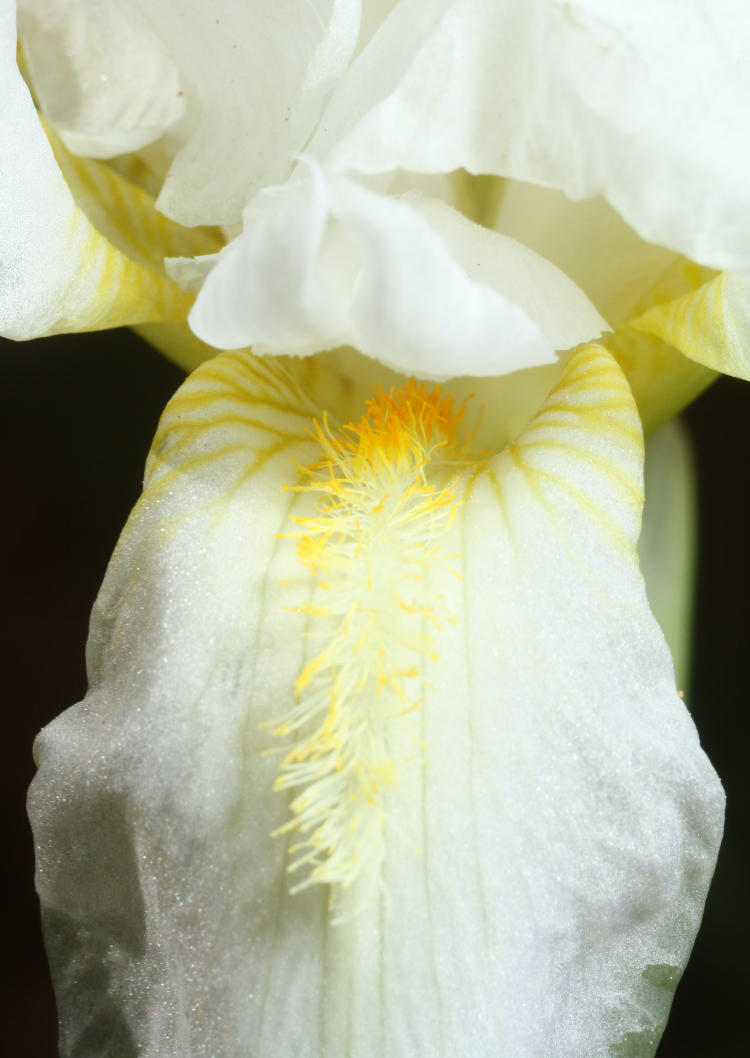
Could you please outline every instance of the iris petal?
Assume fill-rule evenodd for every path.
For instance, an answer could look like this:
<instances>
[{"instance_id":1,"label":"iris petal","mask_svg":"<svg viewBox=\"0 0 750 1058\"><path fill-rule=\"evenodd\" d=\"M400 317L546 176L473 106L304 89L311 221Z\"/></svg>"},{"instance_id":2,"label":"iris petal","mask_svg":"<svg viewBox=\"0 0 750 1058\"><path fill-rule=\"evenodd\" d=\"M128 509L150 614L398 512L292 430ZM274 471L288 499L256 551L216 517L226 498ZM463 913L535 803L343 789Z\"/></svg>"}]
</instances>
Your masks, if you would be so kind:
<instances>
[{"instance_id":1,"label":"iris petal","mask_svg":"<svg viewBox=\"0 0 750 1058\"><path fill-rule=\"evenodd\" d=\"M723 273L676 299L648 310L633 321L632 327L670 343L691 360L713 370L744 379L750 379L750 276Z\"/></svg>"},{"instance_id":2,"label":"iris petal","mask_svg":"<svg viewBox=\"0 0 750 1058\"><path fill-rule=\"evenodd\" d=\"M608 326L583 292L552 264L514 240L476 225L440 201L415 195L398 198L375 193L310 163L310 175L255 197L245 214L245 231L223 250L206 278L190 317L190 325L201 339L222 349L253 345L257 352L305 355L348 343L394 370L437 380L462 375L503 375L523 367L554 362L555 352L599 335Z\"/></svg>"},{"instance_id":3,"label":"iris petal","mask_svg":"<svg viewBox=\"0 0 750 1058\"><path fill-rule=\"evenodd\" d=\"M13 5L5 5L0 16L0 89L4 101L3 116L7 136L0 166L4 195L0 213L0 329L5 336L20 339L68 331L82 331L142 322L185 319L191 300L164 274L161 258L165 251L197 252L213 245L203 232L185 233L157 214L150 196L101 163L73 160L52 134L47 138L15 61L16 46Z\"/></svg>"},{"instance_id":4,"label":"iris petal","mask_svg":"<svg viewBox=\"0 0 750 1058\"><path fill-rule=\"evenodd\" d=\"M43 731L36 748L40 766L30 797L39 862L37 877L61 1013L63 1051L86 1054L97 1041L166 1058L189 1047L221 1056L294 1054L304 1058L386 1058L610 1057L614 1047L651 1055L698 925L721 831L723 795L675 687L669 652L646 601L636 555L642 497L642 441L632 396L612 357L595 345L574 353L561 380L527 430L504 453L457 471L458 516L441 540L459 578L443 562L430 569L431 589L455 616L420 660L419 743L385 802L383 892L343 924L333 925L323 886L291 895L284 841L270 836L289 817L285 796L272 790L277 762L266 754L274 738L260 723L287 714L298 676L316 648L307 635L312 584L286 534L300 494L282 488L298 480L293 466L321 457L309 423L320 414L295 378L295 362L226 353L197 370L166 410L149 461L145 491L118 546L92 617L89 695Z\"/></svg>"},{"instance_id":5,"label":"iris petal","mask_svg":"<svg viewBox=\"0 0 750 1058\"><path fill-rule=\"evenodd\" d=\"M491 2L487 0L412 0L397 5L338 87L311 148L322 159L348 173L377 173L402 169L419 172L446 172L463 167L474 173L490 173L560 189L573 199L603 195L644 239L668 247L712 267L739 270L750 266L746 171L750 163L745 132L748 91L748 9L742 0L721 0L709 6L666 0L656 8L646 0Z\"/></svg>"}]
</instances>

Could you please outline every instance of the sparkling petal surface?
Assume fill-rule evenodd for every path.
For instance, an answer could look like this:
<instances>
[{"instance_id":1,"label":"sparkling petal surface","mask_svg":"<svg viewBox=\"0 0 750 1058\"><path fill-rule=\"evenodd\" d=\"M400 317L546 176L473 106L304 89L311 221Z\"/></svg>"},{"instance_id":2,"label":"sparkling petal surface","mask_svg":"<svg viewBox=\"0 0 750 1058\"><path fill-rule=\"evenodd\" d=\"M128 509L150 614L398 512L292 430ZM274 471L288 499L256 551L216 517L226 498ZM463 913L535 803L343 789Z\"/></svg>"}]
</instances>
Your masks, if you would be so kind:
<instances>
[{"instance_id":1,"label":"sparkling petal surface","mask_svg":"<svg viewBox=\"0 0 750 1058\"><path fill-rule=\"evenodd\" d=\"M271 789L277 763L264 754L272 735L259 724L284 713L311 649L305 614L294 607L310 599L310 585L284 532L302 494L281 489L295 481L294 465L316 458L309 399L294 379L295 364L227 353L196 371L166 411L149 461L145 491L113 558L91 622L89 696L43 731L36 748L41 768L29 796L38 854L38 880L62 1018L62 1051L78 1055L141 1049L156 1058L189 1051L231 1058L249 1048L259 1058L290 1054L309 1058L433 1058L437 1053L464 1058L610 1058L614 1054L652 1056L698 923L721 832L723 795L676 690L668 650L648 607L636 557L642 495L640 428L628 387L607 352L591 346L574 354L563 378L524 434L502 454L462 471L457 487L463 502L449 537L460 579L442 567L433 586L458 621L441 632L422 662L423 702L416 716L425 749L406 765L387 805L384 896L348 922L332 926L321 886L290 896L284 842L268 835L287 817L285 798Z\"/></svg>"}]
</instances>

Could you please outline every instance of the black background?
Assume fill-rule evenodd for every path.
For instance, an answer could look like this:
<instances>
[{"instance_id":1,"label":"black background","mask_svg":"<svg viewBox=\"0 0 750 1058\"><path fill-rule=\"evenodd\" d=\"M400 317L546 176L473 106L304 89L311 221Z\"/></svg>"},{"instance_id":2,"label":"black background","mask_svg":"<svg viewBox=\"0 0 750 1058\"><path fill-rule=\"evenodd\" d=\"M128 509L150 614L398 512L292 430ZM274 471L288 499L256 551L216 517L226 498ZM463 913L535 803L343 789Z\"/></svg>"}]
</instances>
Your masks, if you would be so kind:
<instances>
[{"instance_id":1,"label":"black background","mask_svg":"<svg viewBox=\"0 0 750 1058\"><path fill-rule=\"evenodd\" d=\"M84 648L89 611L120 530L140 490L143 463L161 410L183 374L125 330L103 334L63 337L24 344L2 343L4 382L1 395L3 538L2 674L7 693L2 715L2 869L8 888L2 907L3 968L0 983L0 1036L13 1058L56 1058L54 1005L42 947L32 876L32 846L24 809L25 790L32 776L31 743L42 725L85 694ZM695 442L699 475L701 532L691 706L704 746L726 786L728 803L726 835L703 926L692 959L678 992L658 1058L745 1058L750 1051L747 1000L750 991L750 861L747 825L750 776L744 764L750 747L746 681L750 666L748 643L749 584L750 386L723 378L687 411L687 420Z\"/></svg>"}]
</instances>

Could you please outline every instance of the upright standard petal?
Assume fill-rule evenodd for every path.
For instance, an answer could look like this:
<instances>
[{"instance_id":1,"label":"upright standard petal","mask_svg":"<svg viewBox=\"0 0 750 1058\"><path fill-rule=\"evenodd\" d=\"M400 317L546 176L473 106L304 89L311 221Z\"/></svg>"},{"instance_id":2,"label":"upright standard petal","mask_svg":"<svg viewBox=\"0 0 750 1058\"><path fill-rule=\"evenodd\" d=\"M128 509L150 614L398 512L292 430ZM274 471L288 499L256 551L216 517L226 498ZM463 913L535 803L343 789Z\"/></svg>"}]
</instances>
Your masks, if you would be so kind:
<instances>
[{"instance_id":1,"label":"upright standard petal","mask_svg":"<svg viewBox=\"0 0 750 1058\"><path fill-rule=\"evenodd\" d=\"M199 368L168 407L152 450L145 491L119 544L92 617L89 696L47 728L36 745L40 769L30 796L45 926L61 1014L62 1053L83 1058L108 1050L167 1058L184 1053L311 1058L549 1058L652 1056L698 923L722 828L723 795L676 690L668 651L647 604L635 552L642 496L640 427L629 390L610 355L595 346L573 354L563 378L523 436L491 460L459 446L452 402L413 384L374 399L365 418L343 430L320 415L294 377L299 364L228 353ZM336 924L316 865L329 866L348 840L346 827L313 852L311 883L294 895L288 871L299 854L288 829L314 799L326 826L349 801L326 803L326 776L311 769L309 786L279 792L276 726L291 743L281 771L334 759L355 718L365 764L387 754L366 810L379 813L379 883L354 915ZM318 730L294 726L314 680L325 718ZM364 668L350 681L351 648L356 622ZM393 479L391 454L416 479ZM345 593L350 592L351 622L337 623ZM319 529L327 517L344 520L333 534Z\"/></svg>"},{"instance_id":2,"label":"upright standard petal","mask_svg":"<svg viewBox=\"0 0 750 1058\"><path fill-rule=\"evenodd\" d=\"M750 162L746 118L750 96L750 11L744 0L720 0L709 5L681 0L572 0L402 0L340 83L310 148L329 163L348 172L373 173L403 169L421 172L445 172L462 167L476 173L492 173L563 190L574 199L602 194L643 238L668 247L714 268L750 268L750 194L746 177Z\"/></svg>"},{"instance_id":3,"label":"upright standard petal","mask_svg":"<svg viewBox=\"0 0 750 1058\"><path fill-rule=\"evenodd\" d=\"M205 232L186 232L157 214L150 196L103 164L72 159L52 133L48 139L36 113L32 99L16 65L16 42L13 5L5 4L0 11L0 89L5 146L0 162L0 183L4 193L0 207L0 333L19 340L48 334L185 318L192 300L164 275L163 253L208 251L216 245Z\"/></svg>"},{"instance_id":4,"label":"upright standard petal","mask_svg":"<svg viewBox=\"0 0 750 1058\"><path fill-rule=\"evenodd\" d=\"M71 152L92 157L110 157L138 149L160 137L184 115L184 96L175 62L133 2L124 4L117 0L18 0L19 31L30 75L42 111L57 131Z\"/></svg>"},{"instance_id":5,"label":"upright standard petal","mask_svg":"<svg viewBox=\"0 0 750 1058\"><path fill-rule=\"evenodd\" d=\"M374 193L344 178L333 178L313 162L308 175L259 195L245 213L245 231L222 252L206 279L189 320L199 338L222 349L253 345L257 352L307 354L348 344L399 372L437 379L461 375L499 375L555 360L554 352L599 335L608 326L584 294L560 271L516 241L484 229L438 201L417 196L394 198Z\"/></svg>"},{"instance_id":6,"label":"upright standard petal","mask_svg":"<svg viewBox=\"0 0 750 1058\"><path fill-rule=\"evenodd\" d=\"M72 151L101 158L139 147L169 129L175 151L158 202L161 212L184 225L236 223L249 196L260 187L287 178L293 153L304 147L333 84L345 69L357 42L362 0L274 0L273 4L232 0L187 4L179 0L128 0L124 4L118 0L21 0L22 25L31 68L42 106Z\"/></svg>"},{"instance_id":7,"label":"upright standard petal","mask_svg":"<svg viewBox=\"0 0 750 1058\"><path fill-rule=\"evenodd\" d=\"M360 0L274 0L273 4L227 0L187 8L180 0L144 5L145 13L176 56L188 101L185 142L175 157L157 203L167 215L185 224L236 223L247 200L260 188L287 178L294 152L302 150L313 128L331 84L344 69L354 48L359 24Z\"/></svg>"},{"instance_id":8,"label":"upright standard petal","mask_svg":"<svg viewBox=\"0 0 750 1058\"><path fill-rule=\"evenodd\" d=\"M573 280L588 296L614 329L623 324L647 292L678 257L673 251L645 242L602 197L574 202L560 191L528 183L502 181L503 192L496 222L497 230L517 239L550 261Z\"/></svg>"}]
</instances>

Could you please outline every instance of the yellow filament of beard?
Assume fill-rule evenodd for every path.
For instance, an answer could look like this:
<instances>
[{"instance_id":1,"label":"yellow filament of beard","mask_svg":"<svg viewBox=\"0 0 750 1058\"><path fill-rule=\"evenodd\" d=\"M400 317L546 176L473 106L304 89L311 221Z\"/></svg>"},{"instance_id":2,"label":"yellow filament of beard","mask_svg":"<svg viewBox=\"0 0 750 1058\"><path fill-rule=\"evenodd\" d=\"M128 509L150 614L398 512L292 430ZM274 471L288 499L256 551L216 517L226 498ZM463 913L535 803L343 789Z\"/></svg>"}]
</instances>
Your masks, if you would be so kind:
<instances>
[{"instance_id":1,"label":"yellow filament of beard","mask_svg":"<svg viewBox=\"0 0 750 1058\"><path fill-rule=\"evenodd\" d=\"M457 461L457 430L464 412L437 388L431 391L413 381L394 393L380 392L367 402L365 416L334 434L326 421L314 424L314 434L322 449L322 459L303 470L307 481L295 488L318 496L315 514L295 519L299 561L311 572L324 603L300 608L312 618L313 632L320 630L323 646L302 671L295 685L296 703L273 732L289 742L274 788L298 790L291 804L291 819L275 833L295 832L300 839L291 847L290 872L306 868L306 877L292 891L317 883L330 883L332 905L342 890L364 875L378 886L383 858L386 790L394 785L400 759L397 747L418 741L408 734L408 715L420 705L420 663L433 651L428 631L455 620L429 588L428 572L456 556L443 555L437 540L450 526L457 508L449 463Z\"/></svg>"}]
</instances>

